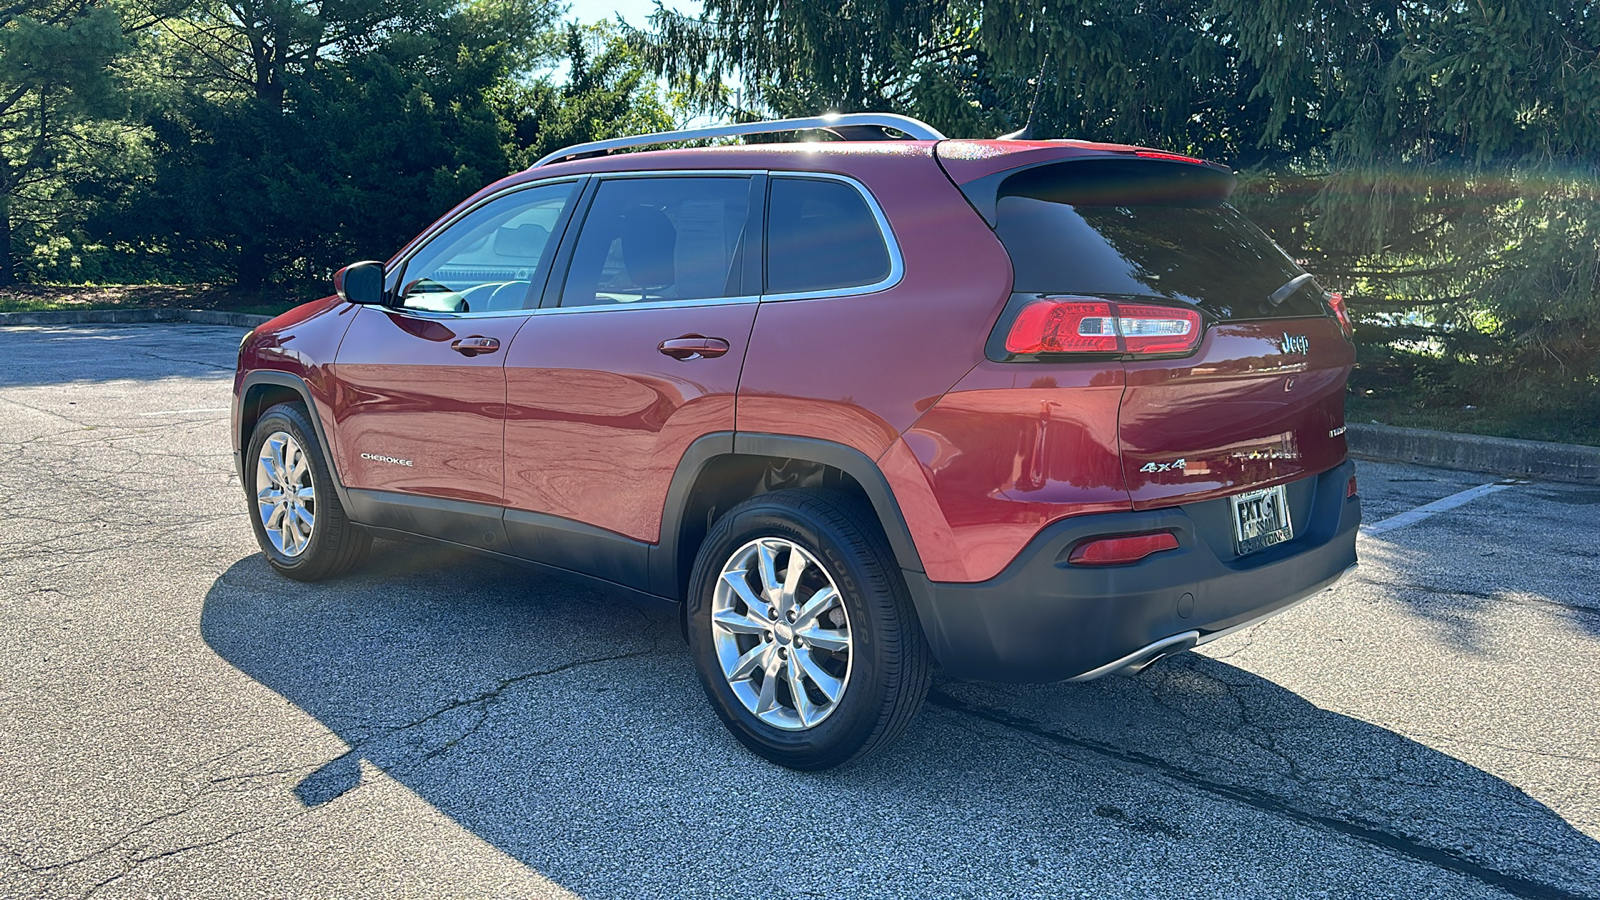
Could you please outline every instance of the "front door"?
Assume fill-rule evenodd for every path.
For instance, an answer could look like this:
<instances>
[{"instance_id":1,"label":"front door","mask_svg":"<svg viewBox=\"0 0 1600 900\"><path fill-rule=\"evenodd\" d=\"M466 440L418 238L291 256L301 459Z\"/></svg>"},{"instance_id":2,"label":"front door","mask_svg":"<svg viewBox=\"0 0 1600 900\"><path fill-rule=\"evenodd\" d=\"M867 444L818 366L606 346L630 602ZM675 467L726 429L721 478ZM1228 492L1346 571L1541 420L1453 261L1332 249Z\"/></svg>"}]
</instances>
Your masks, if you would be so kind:
<instances>
[{"instance_id":1,"label":"front door","mask_svg":"<svg viewBox=\"0 0 1600 900\"><path fill-rule=\"evenodd\" d=\"M403 262L391 307L362 307L341 344L335 364L337 440L340 468L358 521L503 550L504 533L499 521L504 494L505 363L507 352L544 284L566 208L578 184L565 182L515 191L489 200L443 228Z\"/></svg>"},{"instance_id":2,"label":"front door","mask_svg":"<svg viewBox=\"0 0 1600 900\"><path fill-rule=\"evenodd\" d=\"M756 312L755 289L746 287L746 259L760 259L745 241L755 179L749 176L612 177L598 182L574 246L565 279L550 286L544 307L530 317L507 353L506 528L514 551L529 558L645 589L647 546L659 540L668 485L688 445L709 432L732 432L739 373Z\"/></svg>"}]
</instances>

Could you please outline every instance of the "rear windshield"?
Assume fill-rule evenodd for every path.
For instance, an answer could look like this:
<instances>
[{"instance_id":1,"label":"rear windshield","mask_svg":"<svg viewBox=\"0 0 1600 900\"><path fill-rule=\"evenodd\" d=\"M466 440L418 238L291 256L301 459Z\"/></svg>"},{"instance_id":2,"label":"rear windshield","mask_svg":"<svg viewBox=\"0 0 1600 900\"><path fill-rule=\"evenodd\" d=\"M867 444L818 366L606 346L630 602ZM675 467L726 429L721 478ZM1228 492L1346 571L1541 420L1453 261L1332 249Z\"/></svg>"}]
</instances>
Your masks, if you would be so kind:
<instances>
[{"instance_id":1,"label":"rear windshield","mask_svg":"<svg viewBox=\"0 0 1600 900\"><path fill-rule=\"evenodd\" d=\"M1015 292L1157 297L1194 303L1220 320L1324 315L1319 292L1310 284L1283 301L1276 309L1262 312L1263 300L1303 271L1243 215L1228 205L1077 205L1025 196L1003 196L998 199L996 231L1014 263Z\"/></svg>"}]
</instances>

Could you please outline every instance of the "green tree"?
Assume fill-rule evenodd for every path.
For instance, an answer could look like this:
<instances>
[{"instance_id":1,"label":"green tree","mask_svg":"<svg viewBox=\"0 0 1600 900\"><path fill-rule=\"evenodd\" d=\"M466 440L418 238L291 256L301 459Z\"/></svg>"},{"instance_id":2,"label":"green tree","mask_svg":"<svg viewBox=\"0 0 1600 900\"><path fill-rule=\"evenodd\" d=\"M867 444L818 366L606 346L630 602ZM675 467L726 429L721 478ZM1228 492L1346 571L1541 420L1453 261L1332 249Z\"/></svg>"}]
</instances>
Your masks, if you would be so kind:
<instances>
[{"instance_id":1,"label":"green tree","mask_svg":"<svg viewBox=\"0 0 1600 900\"><path fill-rule=\"evenodd\" d=\"M502 139L505 125L491 102L502 82L549 59L555 7L549 0L344 0L318 3L301 0L203 0L179 16L161 20L156 36L160 57L148 119L157 151L151 177L109 218L119 239L152 252L174 253L198 272L219 272L252 289L274 277L319 275L356 255L385 255L471 190L506 173L509 163Z\"/></svg>"},{"instance_id":2,"label":"green tree","mask_svg":"<svg viewBox=\"0 0 1600 900\"><path fill-rule=\"evenodd\" d=\"M569 24L564 31L566 78L559 84L548 78L506 83L499 96L499 110L510 125L507 137L507 152L521 168L530 165L544 155L573 144L628 135L668 130L675 126L673 111L637 54L612 25L604 23L585 26Z\"/></svg>"},{"instance_id":3,"label":"green tree","mask_svg":"<svg viewBox=\"0 0 1600 900\"><path fill-rule=\"evenodd\" d=\"M92 127L97 118L116 113L119 97L111 64L127 47L119 17L114 10L83 0L23 0L0 13L0 285L13 283L17 276L16 250L37 245L72 212L75 198L72 189L117 144L117 134Z\"/></svg>"},{"instance_id":4,"label":"green tree","mask_svg":"<svg viewBox=\"0 0 1600 900\"><path fill-rule=\"evenodd\" d=\"M1375 372L1405 360L1408 389L1424 364L1447 373L1430 386L1448 403L1495 397L1534 410L1588 396L1600 416L1600 17L1593 0L1359 0L1338 3L1268 0L858 0L847 3L788 3L781 0L707 0L699 18L657 11L650 31L632 35L654 68L706 110L725 117L874 109L912 114L954 135L995 135L1031 120L1034 135L1151 144L1229 162L1245 175L1236 199L1329 285L1350 291L1364 320L1364 367Z\"/></svg>"}]
</instances>

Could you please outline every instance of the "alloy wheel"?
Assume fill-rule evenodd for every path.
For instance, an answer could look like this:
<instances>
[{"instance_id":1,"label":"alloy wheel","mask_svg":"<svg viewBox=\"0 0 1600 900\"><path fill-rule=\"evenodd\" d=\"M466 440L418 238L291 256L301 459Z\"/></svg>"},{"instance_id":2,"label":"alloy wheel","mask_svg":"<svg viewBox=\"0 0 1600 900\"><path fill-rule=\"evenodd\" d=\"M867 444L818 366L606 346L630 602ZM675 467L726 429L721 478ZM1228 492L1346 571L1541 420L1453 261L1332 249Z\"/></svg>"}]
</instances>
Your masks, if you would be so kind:
<instances>
[{"instance_id":1,"label":"alloy wheel","mask_svg":"<svg viewBox=\"0 0 1600 900\"><path fill-rule=\"evenodd\" d=\"M291 434L282 430L271 433L263 443L258 456L256 478L258 513L267 536L277 550L285 556L296 557L303 553L310 544L315 522L315 493L310 461L305 451Z\"/></svg>"},{"instance_id":2,"label":"alloy wheel","mask_svg":"<svg viewBox=\"0 0 1600 900\"><path fill-rule=\"evenodd\" d=\"M790 540L769 537L753 540L736 550L723 566L712 594L711 631L718 660L730 688L746 709L766 723L783 730L798 731L815 727L835 711L849 683L852 651L849 617L833 577L809 552Z\"/></svg>"}]
</instances>

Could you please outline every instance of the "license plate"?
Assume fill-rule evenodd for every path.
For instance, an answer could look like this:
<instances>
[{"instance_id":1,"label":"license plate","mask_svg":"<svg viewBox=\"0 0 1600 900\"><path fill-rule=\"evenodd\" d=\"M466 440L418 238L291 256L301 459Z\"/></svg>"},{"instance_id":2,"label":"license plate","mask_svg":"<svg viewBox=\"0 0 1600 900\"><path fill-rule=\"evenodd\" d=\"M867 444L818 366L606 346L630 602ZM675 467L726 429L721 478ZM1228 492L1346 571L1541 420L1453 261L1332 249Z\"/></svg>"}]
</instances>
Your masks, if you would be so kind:
<instances>
[{"instance_id":1,"label":"license plate","mask_svg":"<svg viewBox=\"0 0 1600 900\"><path fill-rule=\"evenodd\" d=\"M1293 539L1293 528L1287 504L1286 487L1280 486L1252 491L1230 497L1236 541L1236 553L1242 556Z\"/></svg>"}]
</instances>

